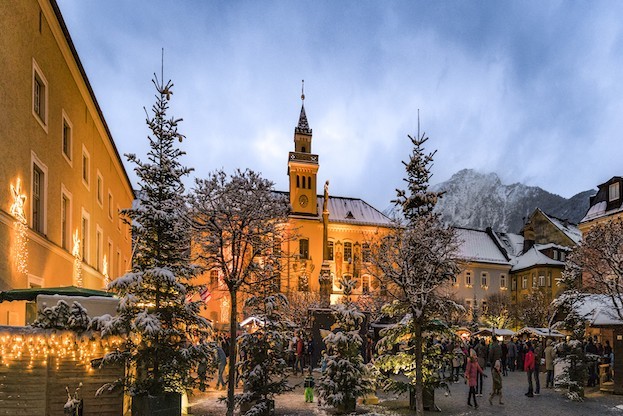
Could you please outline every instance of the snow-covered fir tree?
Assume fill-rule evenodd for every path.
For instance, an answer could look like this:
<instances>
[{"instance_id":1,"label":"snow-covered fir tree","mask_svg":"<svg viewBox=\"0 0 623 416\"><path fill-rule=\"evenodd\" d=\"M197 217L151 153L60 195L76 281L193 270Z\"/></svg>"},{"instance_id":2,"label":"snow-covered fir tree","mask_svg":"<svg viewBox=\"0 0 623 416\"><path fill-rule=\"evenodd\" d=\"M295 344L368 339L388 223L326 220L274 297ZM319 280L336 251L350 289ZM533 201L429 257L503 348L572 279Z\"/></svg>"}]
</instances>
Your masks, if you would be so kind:
<instances>
[{"instance_id":1,"label":"snow-covered fir tree","mask_svg":"<svg viewBox=\"0 0 623 416\"><path fill-rule=\"evenodd\" d=\"M273 282L280 275L276 269L274 276L267 276L261 265L271 263L278 264L287 253L282 252L281 245L287 239L285 230L288 217L289 204L286 198L281 194L274 192L273 183L263 178L257 173L250 170L237 170L231 177L221 170L211 174L205 179L197 179L192 198L194 238L196 253L199 262L208 270L217 270L222 277L230 298L230 339L235 340L237 336L239 298L246 292L251 293L255 284ZM228 416L233 415L235 404L234 396L235 372L230 370L228 378L227 411ZM236 368L237 342L230 342L229 368Z\"/></svg>"},{"instance_id":2,"label":"snow-covered fir tree","mask_svg":"<svg viewBox=\"0 0 623 416\"><path fill-rule=\"evenodd\" d=\"M59 300L55 306L50 307L46 307L38 313L38 317L32 324L33 327L49 329L70 330L80 333L89 329L91 321L85 308L78 302L73 302L71 308L65 300Z\"/></svg>"},{"instance_id":3,"label":"snow-covered fir tree","mask_svg":"<svg viewBox=\"0 0 623 416\"><path fill-rule=\"evenodd\" d=\"M410 316L412 328L415 371L414 383L416 402L416 414L423 415L423 401L425 348L424 331L433 319L442 318L452 310L461 307L438 290L444 285L450 283L452 278L459 272L455 257L458 247L457 237L453 229L443 226L432 210L441 194L429 191L430 170L435 152L426 153L424 146L428 138L423 134L416 138L408 136L414 146L408 162L403 162L408 176L404 179L408 185L406 190L397 190L396 206L401 208L404 219L395 225L387 236L373 245L372 265L378 277L388 285L388 293L404 305ZM405 363L405 370L412 371L411 363Z\"/></svg>"},{"instance_id":4,"label":"snow-covered fir tree","mask_svg":"<svg viewBox=\"0 0 623 416\"><path fill-rule=\"evenodd\" d=\"M356 283L355 280L340 278L340 283L343 288L344 297L342 302L332 306L335 323L333 332L325 336L323 340L326 346L326 368L321 375L317 387L320 399L327 404L335 407L339 412L348 413L355 410L357 398L362 397L374 391L374 385L371 371L366 365L361 354L362 341L359 332L364 321L364 314L358 310L355 304L351 301L350 296Z\"/></svg>"},{"instance_id":5,"label":"snow-covered fir tree","mask_svg":"<svg viewBox=\"0 0 623 416\"><path fill-rule=\"evenodd\" d=\"M268 257L267 261L262 261L259 267L258 274L260 281L253 286L253 295L245 301L245 310L249 316L253 316L259 319L260 324L256 331L245 333L238 338L241 360L237 365L240 370L243 386L243 393L236 395L236 402L243 407L250 406L244 416L258 416L270 414L271 406L276 395L292 390L288 384L287 375L287 367L288 327L284 312L288 302L284 295L275 292L271 279L279 269L277 259Z\"/></svg>"},{"instance_id":6,"label":"snow-covered fir tree","mask_svg":"<svg viewBox=\"0 0 623 416\"><path fill-rule=\"evenodd\" d=\"M132 270L109 284L108 289L120 298L117 316L95 320L94 325L101 330L102 336L119 335L125 337L121 349L108 353L102 363L126 363L131 369L125 377L105 387L125 386L130 395L150 394L155 395L171 392L181 393L198 385L197 366L215 356L208 340L211 330L209 322L199 315L202 302L185 302L186 295L199 290L192 284L198 270L190 262L190 235L187 218L188 212L182 179L192 171L181 164L180 159L185 153L176 146L184 138L178 131L178 123L182 120L167 116L173 85L170 81L166 83L154 76L153 83L157 92L151 115L146 110L148 127L151 131L147 160L143 161L133 154L127 155L129 161L136 165L135 171L139 179L138 199L133 208L122 211L131 224L134 250Z\"/></svg>"}]
</instances>

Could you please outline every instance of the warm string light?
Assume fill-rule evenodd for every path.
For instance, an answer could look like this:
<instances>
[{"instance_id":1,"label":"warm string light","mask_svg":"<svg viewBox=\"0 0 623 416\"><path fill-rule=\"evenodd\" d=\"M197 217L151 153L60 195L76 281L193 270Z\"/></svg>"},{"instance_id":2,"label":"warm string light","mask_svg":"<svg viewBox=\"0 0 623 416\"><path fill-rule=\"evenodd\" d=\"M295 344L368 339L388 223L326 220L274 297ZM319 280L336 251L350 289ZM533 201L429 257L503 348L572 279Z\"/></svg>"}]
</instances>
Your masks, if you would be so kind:
<instances>
[{"instance_id":1,"label":"warm string light","mask_svg":"<svg viewBox=\"0 0 623 416\"><path fill-rule=\"evenodd\" d=\"M109 283L110 283L110 278L108 272L108 264L107 257L108 256L104 255L103 260L103 269L102 273L104 277L104 287L107 288Z\"/></svg>"},{"instance_id":2,"label":"warm string light","mask_svg":"<svg viewBox=\"0 0 623 416\"><path fill-rule=\"evenodd\" d=\"M14 227L16 231L16 264L18 272L25 274L28 274L27 263L28 256L27 241L27 233L28 229L27 225L27 221L24 208L26 197L22 192L21 185L21 180L17 178L15 186L12 183L10 186L13 199L13 202L10 208L10 214L15 217Z\"/></svg>"},{"instance_id":3,"label":"warm string light","mask_svg":"<svg viewBox=\"0 0 623 416\"><path fill-rule=\"evenodd\" d=\"M118 348L122 342L120 338L97 339L72 333L53 334L47 333L37 334L5 334L0 337L0 366L8 367L13 364L23 363L28 359L27 369L32 370L37 362L46 365L49 361L57 371L63 362L77 362L77 365L82 366L88 371L92 370L91 363L93 359L102 357L113 348Z\"/></svg>"},{"instance_id":4,"label":"warm string light","mask_svg":"<svg viewBox=\"0 0 623 416\"><path fill-rule=\"evenodd\" d=\"M77 287L83 287L82 268L82 262L80 252L80 240L77 228L73 236L73 246L72 253L74 257L74 280Z\"/></svg>"}]
</instances>

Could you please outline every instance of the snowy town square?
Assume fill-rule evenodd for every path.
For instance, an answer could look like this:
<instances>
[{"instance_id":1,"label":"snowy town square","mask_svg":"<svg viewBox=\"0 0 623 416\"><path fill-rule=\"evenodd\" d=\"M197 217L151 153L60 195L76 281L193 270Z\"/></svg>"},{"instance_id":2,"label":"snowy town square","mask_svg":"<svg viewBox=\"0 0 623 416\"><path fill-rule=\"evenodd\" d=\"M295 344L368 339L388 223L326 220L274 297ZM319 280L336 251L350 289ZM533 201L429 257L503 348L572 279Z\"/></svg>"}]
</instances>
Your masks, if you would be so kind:
<instances>
[{"instance_id":1,"label":"snowy town square","mask_svg":"<svg viewBox=\"0 0 623 416\"><path fill-rule=\"evenodd\" d=\"M522 2L430 0L253 1L151 0L0 0L0 403L0 416L64 416L507 415L620 415L623 411L623 149L619 140L623 129L623 2Z\"/></svg>"}]
</instances>

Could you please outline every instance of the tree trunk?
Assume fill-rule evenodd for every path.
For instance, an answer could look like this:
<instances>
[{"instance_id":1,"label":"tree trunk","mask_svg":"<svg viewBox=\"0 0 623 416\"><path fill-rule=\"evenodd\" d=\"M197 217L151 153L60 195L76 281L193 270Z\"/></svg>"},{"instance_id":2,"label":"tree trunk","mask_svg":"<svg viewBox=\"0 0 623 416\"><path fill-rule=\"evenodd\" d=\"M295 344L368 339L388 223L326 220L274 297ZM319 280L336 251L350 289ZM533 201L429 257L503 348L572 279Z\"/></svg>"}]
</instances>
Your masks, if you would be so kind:
<instances>
[{"instance_id":1,"label":"tree trunk","mask_svg":"<svg viewBox=\"0 0 623 416\"><path fill-rule=\"evenodd\" d=\"M234 392L236 381L236 353L237 321L237 302L236 293L234 290L230 290L229 294L230 294L231 307L230 312L230 334L229 357L228 389L227 398L227 416L233 416L234 414L235 403L234 398Z\"/></svg>"},{"instance_id":2,"label":"tree trunk","mask_svg":"<svg viewBox=\"0 0 623 416\"><path fill-rule=\"evenodd\" d=\"M422 325L416 318L414 321L415 349L416 375L415 391L416 401L416 415L421 416L424 414L423 399L423 353L422 348L423 344L422 333Z\"/></svg>"}]
</instances>

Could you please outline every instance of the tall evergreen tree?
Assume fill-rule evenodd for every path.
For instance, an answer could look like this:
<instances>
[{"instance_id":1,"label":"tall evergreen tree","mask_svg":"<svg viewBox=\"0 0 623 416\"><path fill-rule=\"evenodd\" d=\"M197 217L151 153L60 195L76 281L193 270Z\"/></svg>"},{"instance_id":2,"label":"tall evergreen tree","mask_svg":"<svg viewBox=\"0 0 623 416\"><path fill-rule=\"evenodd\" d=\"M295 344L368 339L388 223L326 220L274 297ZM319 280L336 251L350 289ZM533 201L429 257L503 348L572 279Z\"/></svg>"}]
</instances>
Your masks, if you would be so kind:
<instances>
[{"instance_id":1,"label":"tall evergreen tree","mask_svg":"<svg viewBox=\"0 0 623 416\"><path fill-rule=\"evenodd\" d=\"M374 246L372 260L372 264L379 274L378 278L388 282L389 293L402 305L406 315L400 322L409 324L412 338L410 349L414 357L414 362L400 362L400 356L390 357L381 361L388 365L387 360L393 360L395 365L391 371L411 374L411 382L415 389L416 411L418 415L423 415L424 360L424 330L430 327L433 320L458 307L452 300L442 295L439 289L451 281L452 277L458 273L458 267L454 257L458 247L455 231L441 224L437 215L432 211L441 194L429 190L430 171L435 152L427 153L424 146L428 138L423 134L417 137L408 136L414 146L409 159L405 162L407 190L397 189L397 198L393 202L402 209L404 220L397 224L390 233Z\"/></svg>"},{"instance_id":2,"label":"tall evergreen tree","mask_svg":"<svg viewBox=\"0 0 623 416\"><path fill-rule=\"evenodd\" d=\"M199 379L193 374L198 365L214 356L208 340L211 328L208 321L199 315L202 302L185 302L186 295L198 290L192 285L197 269L190 262L190 236L186 218L188 213L182 179L192 171L180 163L180 159L185 153L175 145L184 138L178 131L179 119L167 116L173 84L169 81L166 85L154 75L153 83L157 92L151 115L146 111L148 127L151 131L147 161L142 161L134 154L127 155L129 161L134 163L140 186L134 206L122 212L131 224L134 250L132 270L109 284L108 289L121 298L116 317L99 320L94 324L102 330L102 335L120 335L125 337L123 347L106 355L103 363L119 362L128 364L129 370L124 378L113 385L123 384L132 396L144 394L156 395L171 392L182 393L196 385Z\"/></svg>"}]
</instances>

